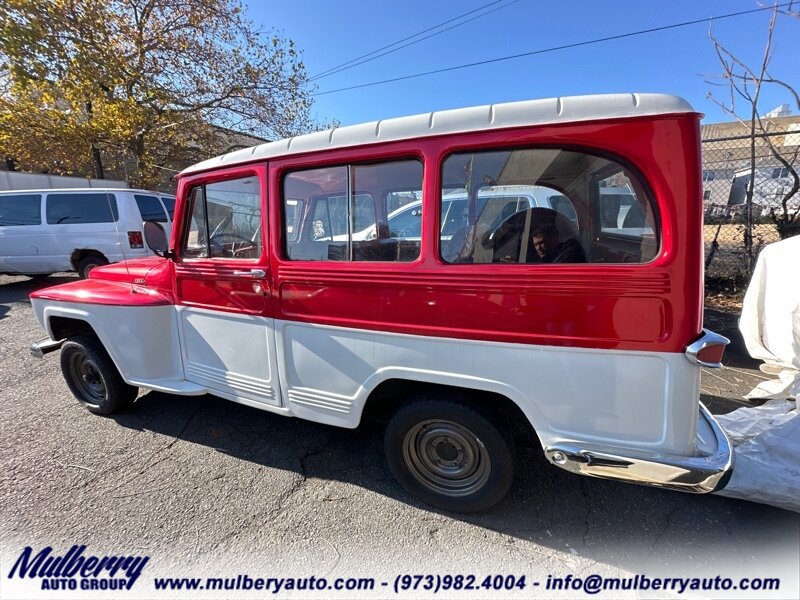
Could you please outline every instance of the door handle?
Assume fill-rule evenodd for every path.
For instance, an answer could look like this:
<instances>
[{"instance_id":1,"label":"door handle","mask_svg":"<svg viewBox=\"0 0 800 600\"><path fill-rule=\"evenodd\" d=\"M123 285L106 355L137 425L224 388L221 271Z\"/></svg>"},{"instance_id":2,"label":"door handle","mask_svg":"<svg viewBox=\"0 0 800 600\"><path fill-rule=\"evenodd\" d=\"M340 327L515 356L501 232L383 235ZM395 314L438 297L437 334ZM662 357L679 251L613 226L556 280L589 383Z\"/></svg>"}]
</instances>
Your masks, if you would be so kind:
<instances>
[{"instance_id":1,"label":"door handle","mask_svg":"<svg viewBox=\"0 0 800 600\"><path fill-rule=\"evenodd\" d=\"M257 278L264 278L266 275L266 271L261 269L251 269L249 270L234 270L232 275L236 276Z\"/></svg>"}]
</instances>

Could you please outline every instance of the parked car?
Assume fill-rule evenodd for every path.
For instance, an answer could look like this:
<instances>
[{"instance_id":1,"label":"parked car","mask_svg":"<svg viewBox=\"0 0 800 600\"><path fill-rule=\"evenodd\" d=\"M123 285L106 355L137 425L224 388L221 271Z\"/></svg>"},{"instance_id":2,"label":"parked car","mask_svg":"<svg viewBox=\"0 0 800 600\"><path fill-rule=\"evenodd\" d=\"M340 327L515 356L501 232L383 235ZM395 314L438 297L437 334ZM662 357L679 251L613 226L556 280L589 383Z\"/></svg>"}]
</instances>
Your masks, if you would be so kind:
<instances>
[{"instance_id":1,"label":"parked car","mask_svg":"<svg viewBox=\"0 0 800 600\"><path fill-rule=\"evenodd\" d=\"M577 225L576 212L569 199L556 190L542 186L492 186L481 188L478 193L477 212L484 217L483 221L491 221L489 227L495 226L503 219L516 212L530 208L539 207L550 208L562 213ZM415 200L395 210L388 215L388 227L391 237L417 240L421 239L422 200ZM441 239L449 239L455 232L466 224L468 216L468 196L464 190L453 190L442 195ZM376 226L372 225L352 234L352 240L368 240L376 238Z\"/></svg>"},{"instance_id":2,"label":"parked car","mask_svg":"<svg viewBox=\"0 0 800 600\"><path fill-rule=\"evenodd\" d=\"M150 220L162 223L170 231L175 205L175 197L146 190L88 188L84 189L52 189L0 192L0 273L45 277L55 272L76 271L84 279L94 267L150 254L143 242L143 221Z\"/></svg>"},{"instance_id":3,"label":"parked car","mask_svg":"<svg viewBox=\"0 0 800 600\"><path fill-rule=\"evenodd\" d=\"M493 186L481 188L478 194L477 212L479 221L485 222L488 229L496 228L500 221L518 211L537 207L553 209L563 215L579 228L577 213L571 201L561 191L543 186ZM617 233L640 235L653 233L652 229L642 228L644 215L631 190L625 187L600 187L601 205L605 220L604 231L617 230ZM387 217L389 236L416 241L421 238L422 200L414 200L389 213ZM454 190L443 194L442 199L440 229L442 239L447 240L467 223L468 215L468 196L464 190ZM377 228L374 223L352 234L352 241L370 240L377 238ZM332 236L333 241L347 240L347 220L345 211L333 226L334 231L342 231ZM298 218L293 214L286 219L291 223ZM363 221L364 217L357 215L356 222ZM365 219L375 219L368 212ZM316 239L331 239L328 235ZM319 228L324 231L324 225Z\"/></svg>"}]
</instances>

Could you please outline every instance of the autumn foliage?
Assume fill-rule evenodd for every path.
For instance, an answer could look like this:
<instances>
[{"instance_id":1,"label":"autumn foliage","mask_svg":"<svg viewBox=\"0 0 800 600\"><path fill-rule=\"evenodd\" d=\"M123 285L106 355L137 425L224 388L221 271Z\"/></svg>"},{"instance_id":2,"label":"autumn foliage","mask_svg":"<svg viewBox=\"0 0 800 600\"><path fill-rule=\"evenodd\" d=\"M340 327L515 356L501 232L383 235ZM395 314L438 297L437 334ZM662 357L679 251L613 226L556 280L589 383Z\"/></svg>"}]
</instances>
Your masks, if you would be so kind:
<instances>
[{"instance_id":1,"label":"autumn foliage","mask_svg":"<svg viewBox=\"0 0 800 600\"><path fill-rule=\"evenodd\" d=\"M314 129L309 119L310 98L304 65L293 43L273 31L256 31L237 0L2 0L0 14L0 154L13 157L22 170L104 177L123 177L136 186L151 187L164 180L164 165L183 165L232 149L227 128L272 140Z\"/></svg>"}]
</instances>

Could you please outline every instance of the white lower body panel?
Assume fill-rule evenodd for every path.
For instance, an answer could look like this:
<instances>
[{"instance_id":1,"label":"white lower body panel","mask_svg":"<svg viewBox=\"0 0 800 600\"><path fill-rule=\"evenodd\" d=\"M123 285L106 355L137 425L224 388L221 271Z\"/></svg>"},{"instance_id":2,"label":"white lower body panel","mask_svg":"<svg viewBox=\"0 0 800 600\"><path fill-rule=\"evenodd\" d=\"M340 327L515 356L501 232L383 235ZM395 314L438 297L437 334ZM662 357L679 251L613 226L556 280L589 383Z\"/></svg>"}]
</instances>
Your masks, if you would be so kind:
<instances>
[{"instance_id":1,"label":"white lower body panel","mask_svg":"<svg viewBox=\"0 0 800 600\"><path fill-rule=\"evenodd\" d=\"M195 308L168 306L146 307L108 306L33 300L38 319L44 324L51 315L86 320L96 331L127 383L180 394L214 393L222 397L275 412L342 427L356 428L369 394L383 382L398 379L495 392L515 402L530 421L544 447L571 442L682 455L693 454L696 441L700 369L682 354L553 347L397 334L269 319Z\"/></svg>"},{"instance_id":2,"label":"white lower body panel","mask_svg":"<svg viewBox=\"0 0 800 600\"><path fill-rule=\"evenodd\" d=\"M272 319L187 307L178 307L181 352L186 380L206 387L213 393L221 393L258 403L276 405L280 404L280 390L275 372L275 346Z\"/></svg>"},{"instance_id":3,"label":"white lower body panel","mask_svg":"<svg viewBox=\"0 0 800 600\"><path fill-rule=\"evenodd\" d=\"M681 354L637 352L538 346L385 333L276 320L277 355L284 403L295 416L345 427L356 427L369 394L380 384L390 379L403 379L489 391L508 397L522 409L546 447L558 442L579 440L605 445L686 454L693 452L697 420L700 370Z\"/></svg>"}]
</instances>

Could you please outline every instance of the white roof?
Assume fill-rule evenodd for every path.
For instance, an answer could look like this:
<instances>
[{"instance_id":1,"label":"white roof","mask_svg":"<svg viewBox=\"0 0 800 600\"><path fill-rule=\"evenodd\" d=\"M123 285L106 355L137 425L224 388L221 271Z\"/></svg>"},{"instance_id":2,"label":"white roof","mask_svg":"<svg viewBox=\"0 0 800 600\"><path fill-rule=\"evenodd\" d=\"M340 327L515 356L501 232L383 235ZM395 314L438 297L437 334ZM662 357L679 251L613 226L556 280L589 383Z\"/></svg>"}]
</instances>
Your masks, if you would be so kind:
<instances>
[{"instance_id":1,"label":"white roof","mask_svg":"<svg viewBox=\"0 0 800 600\"><path fill-rule=\"evenodd\" d=\"M263 159L293 154L414 138L533 125L537 125L693 112L691 105L679 97L662 94L638 94L634 93L579 96L524 101L433 112L412 116L396 118L337 128L289 138L239 150L198 163L185 169L181 175Z\"/></svg>"}]
</instances>

